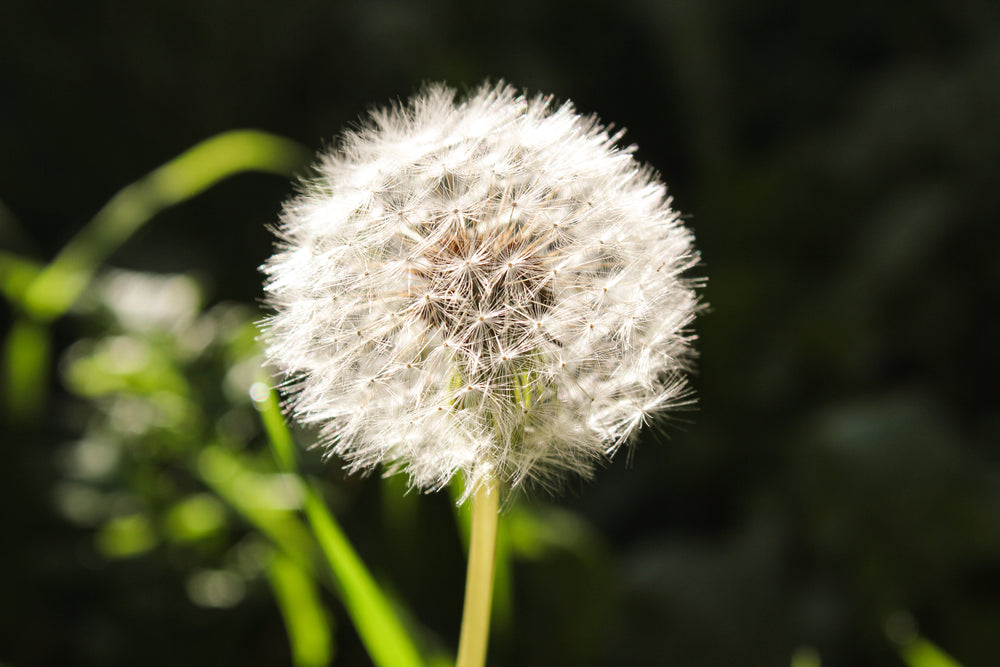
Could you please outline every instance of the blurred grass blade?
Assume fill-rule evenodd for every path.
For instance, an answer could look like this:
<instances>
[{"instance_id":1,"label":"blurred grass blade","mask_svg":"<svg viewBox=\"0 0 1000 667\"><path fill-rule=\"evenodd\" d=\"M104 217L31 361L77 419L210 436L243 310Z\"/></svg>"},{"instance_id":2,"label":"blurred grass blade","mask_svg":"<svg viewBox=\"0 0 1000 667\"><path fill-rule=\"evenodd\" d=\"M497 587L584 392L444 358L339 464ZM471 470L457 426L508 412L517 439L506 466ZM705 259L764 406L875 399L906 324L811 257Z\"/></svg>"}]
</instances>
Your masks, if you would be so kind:
<instances>
[{"instance_id":1,"label":"blurred grass blade","mask_svg":"<svg viewBox=\"0 0 1000 667\"><path fill-rule=\"evenodd\" d=\"M294 439L281 411L277 396L264 379L260 379L251 386L250 393L255 405L260 413L263 425L279 467L283 472L297 472L297 458Z\"/></svg>"},{"instance_id":2,"label":"blurred grass blade","mask_svg":"<svg viewBox=\"0 0 1000 667\"><path fill-rule=\"evenodd\" d=\"M305 513L341 594L344 605L376 667L422 667L424 663L416 647L387 596L382 592L354 549L314 485L305 484ZM296 467L294 441L281 413L275 394L265 382L254 383L251 391L278 463L289 473Z\"/></svg>"},{"instance_id":3,"label":"blurred grass blade","mask_svg":"<svg viewBox=\"0 0 1000 667\"><path fill-rule=\"evenodd\" d=\"M98 266L145 223L159 212L194 196L229 176L246 171L263 171L287 176L306 161L307 153L300 145L288 139L253 130L237 130L223 133L202 142L118 192L64 248L29 287L25 295L25 306L35 318L43 321L58 318L70 308L84 289Z\"/></svg>"},{"instance_id":4,"label":"blurred grass blade","mask_svg":"<svg viewBox=\"0 0 1000 667\"><path fill-rule=\"evenodd\" d=\"M288 633L294 667L324 667L330 663L333 657L333 643L329 625L329 617L324 611L318 592L311 577L294 562L279 552L275 552L267 569L268 579L273 590Z\"/></svg>"},{"instance_id":5,"label":"blurred grass blade","mask_svg":"<svg viewBox=\"0 0 1000 667\"><path fill-rule=\"evenodd\" d=\"M910 667L961 667L960 663L946 654L931 642L924 639L917 639L899 650L905 663Z\"/></svg>"},{"instance_id":6,"label":"blurred grass blade","mask_svg":"<svg viewBox=\"0 0 1000 667\"><path fill-rule=\"evenodd\" d=\"M315 487L311 485L306 488L305 511L318 541L340 588L344 603L374 663L379 667L419 667L423 665L420 655L387 597L382 593L326 507L325 503Z\"/></svg>"},{"instance_id":7,"label":"blurred grass blade","mask_svg":"<svg viewBox=\"0 0 1000 667\"><path fill-rule=\"evenodd\" d=\"M39 417L45 400L45 394L49 381L48 374L51 343L51 335L47 325L35 322L23 316L16 319L6 338L3 362L5 401L8 417L12 423L30 423Z\"/></svg>"},{"instance_id":8,"label":"blurred grass blade","mask_svg":"<svg viewBox=\"0 0 1000 667\"><path fill-rule=\"evenodd\" d=\"M24 300L24 295L31 284L40 274L43 267L35 261L7 251L0 251L0 289L11 302L21 305Z\"/></svg>"},{"instance_id":9,"label":"blurred grass blade","mask_svg":"<svg viewBox=\"0 0 1000 667\"><path fill-rule=\"evenodd\" d=\"M204 483L273 543L303 571L315 573L314 557L315 553L313 541L308 531L293 511L269 508L261 502L261 498L268 496L266 490L259 487L257 474L240 461L237 456L218 445L211 445L204 448L197 460L197 472Z\"/></svg>"}]
</instances>

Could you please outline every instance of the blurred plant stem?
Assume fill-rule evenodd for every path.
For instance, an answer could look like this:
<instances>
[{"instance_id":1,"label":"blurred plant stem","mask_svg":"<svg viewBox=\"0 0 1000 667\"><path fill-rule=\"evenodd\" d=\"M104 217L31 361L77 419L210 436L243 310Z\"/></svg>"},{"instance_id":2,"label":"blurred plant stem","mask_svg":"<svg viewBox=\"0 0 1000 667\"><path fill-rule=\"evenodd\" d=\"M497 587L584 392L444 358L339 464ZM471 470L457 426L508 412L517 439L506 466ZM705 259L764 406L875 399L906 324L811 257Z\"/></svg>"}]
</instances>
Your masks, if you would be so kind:
<instances>
[{"instance_id":1,"label":"blurred plant stem","mask_svg":"<svg viewBox=\"0 0 1000 667\"><path fill-rule=\"evenodd\" d=\"M498 490L495 480L482 485L472 498L472 521L465 598L457 661L457 667L481 667L485 665L488 641L494 565L498 520Z\"/></svg>"}]
</instances>

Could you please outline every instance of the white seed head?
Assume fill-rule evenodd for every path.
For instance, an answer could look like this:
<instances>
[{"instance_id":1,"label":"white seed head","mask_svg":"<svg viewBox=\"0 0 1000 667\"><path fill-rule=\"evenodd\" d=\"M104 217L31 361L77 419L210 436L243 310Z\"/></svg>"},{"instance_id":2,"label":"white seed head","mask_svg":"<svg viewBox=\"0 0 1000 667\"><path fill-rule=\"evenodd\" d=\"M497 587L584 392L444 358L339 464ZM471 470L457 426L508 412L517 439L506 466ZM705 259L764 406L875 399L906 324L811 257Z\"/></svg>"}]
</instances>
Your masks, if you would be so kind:
<instances>
[{"instance_id":1,"label":"white seed head","mask_svg":"<svg viewBox=\"0 0 1000 667\"><path fill-rule=\"evenodd\" d=\"M671 208L664 184L594 118L580 117L569 103L555 107L547 96L528 99L503 83L484 86L462 101L446 86L430 86L403 106L374 112L366 125L344 135L336 149L323 155L312 178L284 209L276 254L265 264L267 301L274 313L263 324L269 362L283 375L289 410L299 421L318 427L322 442L360 472L384 463L387 472L406 471L415 487L442 488L459 470L467 477L467 494L491 477L515 486L525 482L553 484L567 473L588 474L627 441L651 415L685 400L685 373L692 338L685 332L699 306L693 283L682 275L697 261L691 235Z\"/></svg>"}]
</instances>

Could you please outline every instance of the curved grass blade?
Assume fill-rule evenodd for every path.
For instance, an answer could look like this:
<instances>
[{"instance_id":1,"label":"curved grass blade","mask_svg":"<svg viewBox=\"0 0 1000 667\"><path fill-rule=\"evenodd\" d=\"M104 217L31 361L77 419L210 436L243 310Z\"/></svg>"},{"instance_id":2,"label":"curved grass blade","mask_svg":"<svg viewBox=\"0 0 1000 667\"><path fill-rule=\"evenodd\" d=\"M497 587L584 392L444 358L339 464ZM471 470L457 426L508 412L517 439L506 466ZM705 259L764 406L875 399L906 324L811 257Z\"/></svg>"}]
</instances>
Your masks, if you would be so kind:
<instances>
[{"instance_id":1,"label":"curved grass blade","mask_svg":"<svg viewBox=\"0 0 1000 667\"><path fill-rule=\"evenodd\" d=\"M260 171L287 176L306 162L306 150L291 140L254 130L234 130L217 135L198 144L117 193L72 239L32 283L25 293L24 305L30 314L39 321L50 321L64 314L73 304L88 284L97 267L144 224L160 211L193 197L225 178L244 171Z\"/></svg>"},{"instance_id":2,"label":"curved grass blade","mask_svg":"<svg viewBox=\"0 0 1000 667\"><path fill-rule=\"evenodd\" d=\"M304 507L305 513L340 591L343 602L373 662L379 667L423 667L424 661L390 600L381 590L355 551L341 528L327 507L315 484L307 483L304 487ZM296 472L297 465L293 438L282 415L274 392L264 383L256 383L251 392L261 413L261 418L279 466L286 472Z\"/></svg>"},{"instance_id":3,"label":"curved grass blade","mask_svg":"<svg viewBox=\"0 0 1000 667\"><path fill-rule=\"evenodd\" d=\"M333 657L333 642L329 626L330 620L324 609L312 577L284 554L276 551L267 569L268 580L274 593L287 630L292 651L293 665L297 667L324 667L330 663Z\"/></svg>"},{"instance_id":4,"label":"curved grass blade","mask_svg":"<svg viewBox=\"0 0 1000 667\"><path fill-rule=\"evenodd\" d=\"M37 417L45 400L47 373L50 365L48 343L51 334L41 326L62 316L76 301L101 263L155 214L202 192L223 179L244 171L258 171L288 176L309 158L308 152L294 141L255 130L234 130L217 135L198 144L117 193L67 244L51 263L44 267L7 252L0 253L0 288L26 317L8 334L4 352L3 385L8 394L7 405L17 422L29 423ZM4 206L0 214L10 216ZM26 334L30 328L34 343Z\"/></svg>"},{"instance_id":5,"label":"curved grass blade","mask_svg":"<svg viewBox=\"0 0 1000 667\"><path fill-rule=\"evenodd\" d=\"M266 490L260 487L257 474L245 465L236 454L219 445L207 445L199 455L195 469L200 479L216 494L277 547L304 572L314 574L316 570L315 562L317 555L312 537L295 512L285 509L270 508L260 502L260 498L266 495Z\"/></svg>"},{"instance_id":6,"label":"curved grass blade","mask_svg":"<svg viewBox=\"0 0 1000 667\"><path fill-rule=\"evenodd\" d=\"M0 250L0 289L9 301L18 305L23 304L25 292L42 272L42 266L36 261L5 250Z\"/></svg>"}]
</instances>

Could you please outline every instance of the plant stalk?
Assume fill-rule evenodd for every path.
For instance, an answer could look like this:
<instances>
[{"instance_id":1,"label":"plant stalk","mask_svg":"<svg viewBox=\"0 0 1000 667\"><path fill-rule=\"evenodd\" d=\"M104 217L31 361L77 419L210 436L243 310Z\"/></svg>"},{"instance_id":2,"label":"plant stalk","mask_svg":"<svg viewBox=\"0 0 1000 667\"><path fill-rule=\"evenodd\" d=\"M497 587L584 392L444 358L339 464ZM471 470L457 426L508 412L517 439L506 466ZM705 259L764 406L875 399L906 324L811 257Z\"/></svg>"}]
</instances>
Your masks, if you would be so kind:
<instances>
[{"instance_id":1,"label":"plant stalk","mask_svg":"<svg viewBox=\"0 0 1000 667\"><path fill-rule=\"evenodd\" d=\"M495 552L498 521L498 501L499 491L494 480L482 485L472 498L471 532L465 598L456 667L483 667L486 661L493 583Z\"/></svg>"}]
</instances>

